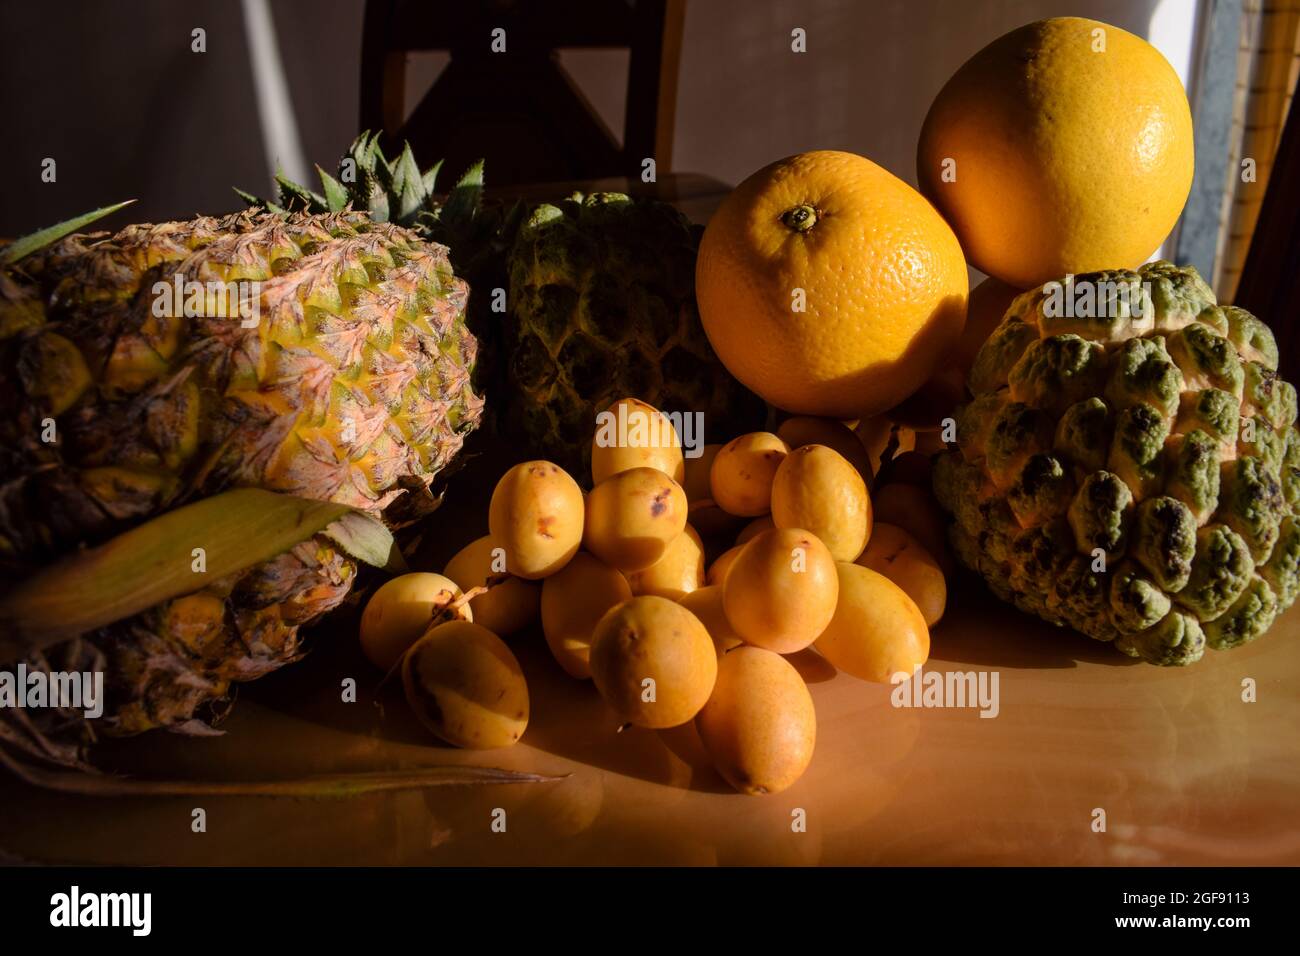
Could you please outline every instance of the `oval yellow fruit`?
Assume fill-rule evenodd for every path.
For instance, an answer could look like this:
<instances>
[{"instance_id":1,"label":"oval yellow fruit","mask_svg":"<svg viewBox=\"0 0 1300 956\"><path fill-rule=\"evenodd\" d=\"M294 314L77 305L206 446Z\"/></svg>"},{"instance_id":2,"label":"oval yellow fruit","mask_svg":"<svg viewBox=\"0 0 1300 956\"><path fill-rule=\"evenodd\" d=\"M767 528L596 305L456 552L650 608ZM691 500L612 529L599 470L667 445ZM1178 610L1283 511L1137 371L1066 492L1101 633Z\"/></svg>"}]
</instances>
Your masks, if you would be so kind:
<instances>
[{"instance_id":1,"label":"oval yellow fruit","mask_svg":"<svg viewBox=\"0 0 1300 956\"><path fill-rule=\"evenodd\" d=\"M595 629L590 658L592 676L599 693L621 720L643 728L660 729L678 726L694 718L707 701L713 689L718 665L714 644L703 624L687 609L667 599L655 596L634 597L606 613Z\"/></svg>"},{"instance_id":2,"label":"oval yellow fruit","mask_svg":"<svg viewBox=\"0 0 1300 956\"><path fill-rule=\"evenodd\" d=\"M789 450L785 442L775 435L767 432L755 432L739 436L722 447L714 458L710 474L710 483L713 500L726 512L733 515L748 517L766 514L770 508L771 484L777 468Z\"/></svg>"},{"instance_id":3,"label":"oval yellow fruit","mask_svg":"<svg viewBox=\"0 0 1300 956\"><path fill-rule=\"evenodd\" d=\"M690 504L707 500L712 502L711 479L711 470L713 462L723 445L712 443L703 446L698 456L684 458L684 472L683 489Z\"/></svg>"},{"instance_id":4,"label":"oval yellow fruit","mask_svg":"<svg viewBox=\"0 0 1300 956\"><path fill-rule=\"evenodd\" d=\"M936 431L942 428L943 419L954 416L957 406L967 401L967 380L976 355L987 339L1003 320L1016 297L1023 292L992 277L987 277L969 293L966 325L960 337L949 349L931 378L917 392L889 411L888 416L892 422L917 430Z\"/></svg>"},{"instance_id":5,"label":"oval yellow fruit","mask_svg":"<svg viewBox=\"0 0 1300 956\"><path fill-rule=\"evenodd\" d=\"M504 474L494 489L489 508L489 535L505 549L508 572L527 579L543 578L561 569L577 551L583 535L584 505L581 489L569 474L551 462L538 460L519 463Z\"/></svg>"},{"instance_id":6,"label":"oval yellow fruit","mask_svg":"<svg viewBox=\"0 0 1300 956\"><path fill-rule=\"evenodd\" d=\"M759 170L729 194L707 225L696 263L696 293L703 327L717 355L734 376L773 405L793 413L845 419L877 414L899 403L930 376L943 349L961 333L969 276L957 237L930 204L909 185L864 157L837 151L815 151L787 158Z\"/></svg>"},{"instance_id":7,"label":"oval yellow fruit","mask_svg":"<svg viewBox=\"0 0 1300 956\"><path fill-rule=\"evenodd\" d=\"M774 529L776 526L771 515L767 514L748 523L735 538L735 545L744 545L763 532Z\"/></svg>"},{"instance_id":8,"label":"oval yellow fruit","mask_svg":"<svg viewBox=\"0 0 1300 956\"><path fill-rule=\"evenodd\" d=\"M585 552L579 552L563 570L545 580L542 585L541 606L542 627L546 642L557 662L570 676L580 679L590 678L590 647L596 625L608 610L633 597L629 583L620 572Z\"/></svg>"},{"instance_id":9,"label":"oval yellow fruit","mask_svg":"<svg viewBox=\"0 0 1300 956\"><path fill-rule=\"evenodd\" d=\"M729 514L721 509L713 500L710 480L712 464L722 444L709 444L702 447L697 457L686 457L683 488L689 503L689 521L705 538L732 534L743 522L743 518Z\"/></svg>"},{"instance_id":10,"label":"oval yellow fruit","mask_svg":"<svg viewBox=\"0 0 1300 956\"><path fill-rule=\"evenodd\" d=\"M676 601L705 584L704 548L702 539L689 522L682 533L668 546L659 561L647 568L629 574L627 579L634 595L653 594Z\"/></svg>"},{"instance_id":11,"label":"oval yellow fruit","mask_svg":"<svg viewBox=\"0 0 1300 956\"><path fill-rule=\"evenodd\" d=\"M695 721L702 742L716 769L733 788L750 796L782 792L799 779L812 759L816 737L816 714L811 696L799 672L780 655L757 647L739 647L721 656L713 694Z\"/></svg>"},{"instance_id":12,"label":"oval yellow fruit","mask_svg":"<svg viewBox=\"0 0 1300 956\"><path fill-rule=\"evenodd\" d=\"M443 573L465 592L485 585L490 580L494 582L487 592L472 599L469 605L473 613L472 620L498 635L508 635L520 630L537 618L540 599L540 589L537 584L495 569L499 562L505 562L504 548L498 551L490 536L484 536L467 545L450 560Z\"/></svg>"},{"instance_id":13,"label":"oval yellow fruit","mask_svg":"<svg viewBox=\"0 0 1300 956\"><path fill-rule=\"evenodd\" d=\"M748 643L780 653L792 653L810 645L827 625L835 611L839 585L833 556L821 541L805 529L776 529L762 533L745 545L723 580L724 610L734 630Z\"/></svg>"},{"instance_id":14,"label":"oval yellow fruit","mask_svg":"<svg viewBox=\"0 0 1300 956\"><path fill-rule=\"evenodd\" d=\"M444 575L425 572L415 572L398 576L384 583L367 601L360 620L360 640L362 651L372 664L384 671L390 670L408 649L420 639L439 615L444 614L468 621L474 618L469 604L453 605L463 594L455 581Z\"/></svg>"},{"instance_id":15,"label":"oval yellow fruit","mask_svg":"<svg viewBox=\"0 0 1300 956\"><path fill-rule=\"evenodd\" d=\"M918 149L918 182L955 230L970 261L982 271L1021 290L1067 275L1139 266L1162 244L1180 215L1190 190L1194 168L1193 126L1188 100L1175 70L1149 42L1112 25L1075 17L1060 17L1027 24L990 43L965 63L939 92L923 124Z\"/></svg>"},{"instance_id":16,"label":"oval yellow fruit","mask_svg":"<svg viewBox=\"0 0 1300 956\"><path fill-rule=\"evenodd\" d=\"M875 523L868 546L856 563L882 574L900 587L914 602L922 613L927 627L934 627L941 619L945 611L947 592L944 574L937 562L915 538L903 529L887 523Z\"/></svg>"},{"instance_id":17,"label":"oval yellow fruit","mask_svg":"<svg viewBox=\"0 0 1300 956\"><path fill-rule=\"evenodd\" d=\"M456 621L431 629L403 658L402 675L406 699L421 722L435 735L453 745L474 749L489 749L513 745L524 734L529 718L529 700L527 684L516 657L499 637L477 624Z\"/></svg>"},{"instance_id":18,"label":"oval yellow fruit","mask_svg":"<svg viewBox=\"0 0 1300 956\"><path fill-rule=\"evenodd\" d=\"M833 449L851 463L865 481L869 482L872 476L871 463L866 449L853 430L839 420L809 416L793 416L783 421L776 434L783 439L792 450L812 444L823 445Z\"/></svg>"},{"instance_id":19,"label":"oval yellow fruit","mask_svg":"<svg viewBox=\"0 0 1300 956\"><path fill-rule=\"evenodd\" d=\"M837 668L866 681L888 683L895 674L902 673L909 676L928 659L930 644L929 632L921 611L900 587L881 574L857 564L836 562L839 581L839 599L833 617L816 641L816 649Z\"/></svg>"},{"instance_id":20,"label":"oval yellow fruit","mask_svg":"<svg viewBox=\"0 0 1300 956\"><path fill-rule=\"evenodd\" d=\"M824 543L836 560L852 561L862 553L871 530L872 513L866 485L858 470L839 453L824 445L810 444L793 450L782 463L773 481L772 494L772 518L777 528L803 528L813 533Z\"/></svg>"},{"instance_id":21,"label":"oval yellow fruit","mask_svg":"<svg viewBox=\"0 0 1300 956\"><path fill-rule=\"evenodd\" d=\"M873 520L898 526L913 536L939 565L946 575L954 573L953 560L947 546L947 522L929 490L914 484L899 482L891 482L876 489L872 496Z\"/></svg>"},{"instance_id":22,"label":"oval yellow fruit","mask_svg":"<svg viewBox=\"0 0 1300 956\"><path fill-rule=\"evenodd\" d=\"M706 585L721 585L725 579L726 575L735 559L743 549L743 545L737 544L720 555L709 567L706 574Z\"/></svg>"},{"instance_id":23,"label":"oval yellow fruit","mask_svg":"<svg viewBox=\"0 0 1300 956\"><path fill-rule=\"evenodd\" d=\"M598 416L591 450L592 484L598 484L614 474L636 467L650 467L662 472L680 483L684 480L684 462L680 439L671 421L656 408L635 398L627 398L617 401Z\"/></svg>"},{"instance_id":24,"label":"oval yellow fruit","mask_svg":"<svg viewBox=\"0 0 1300 956\"><path fill-rule=\"evenodd\" d=\"M723 606L722 588L717 585L709 585L697 589L679 599L679 603L693 613L704 625L713 640L719 654L742 643L743 639L737 634L726 618Z\"/></svg>"},{"instance_id":25,"label":"oval yellow fruit","mask_svg":"<svg viewBox=\"0 0 1300 956\"><path fill-rule=\"evenodd\" d=\"M603 561L625 573L642 570L659 561L686 527L688 507L685 494L675 481L654 468L638 467L614 475L593 488L587 497L585 524L582 541L584 547Z\"/></svg>"}]
</instances>

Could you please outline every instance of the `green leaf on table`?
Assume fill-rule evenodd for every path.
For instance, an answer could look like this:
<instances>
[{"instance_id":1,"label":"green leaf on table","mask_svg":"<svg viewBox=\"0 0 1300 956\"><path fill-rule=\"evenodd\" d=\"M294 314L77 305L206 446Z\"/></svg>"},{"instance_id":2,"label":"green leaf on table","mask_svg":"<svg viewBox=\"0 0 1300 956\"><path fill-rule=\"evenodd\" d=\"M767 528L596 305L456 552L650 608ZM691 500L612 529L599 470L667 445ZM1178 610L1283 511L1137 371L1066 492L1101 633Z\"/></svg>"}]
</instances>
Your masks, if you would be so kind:
<instances>
[{"instance_id":1,"label":"green leaf on table","mask_svg":"<svg viewBox=\"0 0 1300 956\"><path fill-rule=\"evenodd\" d=\"M295 497L258 489L239 489L219 494L165 513L94 548L73 554L33 574L0 598L0 662L18 660L40 648L127 618L159 603L201 589L210 583L276 557L354 512L347 506ZM351 523L338 533L363 550L380 550L373 532L362 533ZM202 549L203 571L196 571L196 549Z\"/></svg>"}]
</instances>

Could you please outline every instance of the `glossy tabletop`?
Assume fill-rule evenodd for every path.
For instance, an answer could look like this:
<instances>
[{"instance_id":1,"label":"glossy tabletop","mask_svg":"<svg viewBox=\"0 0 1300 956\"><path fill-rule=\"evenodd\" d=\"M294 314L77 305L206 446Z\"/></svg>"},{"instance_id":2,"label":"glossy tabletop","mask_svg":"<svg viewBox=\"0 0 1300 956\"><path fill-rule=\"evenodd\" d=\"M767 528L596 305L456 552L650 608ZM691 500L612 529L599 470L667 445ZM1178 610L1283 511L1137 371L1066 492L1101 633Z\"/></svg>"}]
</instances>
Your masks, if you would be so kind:
<instances>
[{"instance_id":1,"label":"glossy tabletop","mask_svg":"<svg viewBox=\"0 0 1300 956\"><path fill-rule=\"evenodd\" d=\"M1300 864L1300 612L1293 610L1253 645L1207 657L1188 669L1162 669L1132 662L1105 645L1050 627L995 601L975 579L955 580L946 617L934 631L929 671L997 674L998 715L983 718L975 708L899 708L891 703L892 688L836 674L811 651L793 658L810 684L818 717L817 751L805 776L787 792L759 798L734 794L709 766L691 726L667 732L620 729L589 683L572 680L554 663L536 629L510 639L528 677L533 715L521 744L503 751L466 752L439 745L412 717L397 686L385 686L356 649L356 608L342 610L316 629L306 661L246 686L220 738L185 738L160 732L106 746L102 761L143 777L197 780L269 780L313 774L406 768L453 761L568 776L555 782L442 788L327 800L239 797L91 798L40 791L0 775L0 857L41 862L219 864ZM418 567L437 569L466 541L486 531L486 500L503 464L489 452L459 474L419 553ZM359 702L341 702L341 681L357 678ZM207 832L191 832L193 808L206 810Z\"/></svg>"}]
</instances>

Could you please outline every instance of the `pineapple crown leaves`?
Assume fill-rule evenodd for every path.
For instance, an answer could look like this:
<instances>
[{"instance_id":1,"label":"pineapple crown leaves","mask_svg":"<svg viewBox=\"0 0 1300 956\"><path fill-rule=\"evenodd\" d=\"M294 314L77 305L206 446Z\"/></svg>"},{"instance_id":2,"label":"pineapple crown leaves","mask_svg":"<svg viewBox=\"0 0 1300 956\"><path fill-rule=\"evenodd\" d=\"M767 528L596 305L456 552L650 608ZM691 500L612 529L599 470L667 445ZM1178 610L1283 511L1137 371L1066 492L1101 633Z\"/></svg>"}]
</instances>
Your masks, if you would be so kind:
<instances>
[{"instance_id":1,"label":"pineapple crown leaves","mask_svg":"<svg viewBox=\"0 0 1300 956\"><path fill-rule=\"evenodd\" d=\"M449 246L457 272L471 277L480 274L482 267L509 245L525 211L521 202L506 210L484 203L484 161L473 162L440 202L435 189L443 164L441 160L422 172L408 143L392 161L384 155L379 143L379 134L365 131L353 142L339 164L337 177L316 166L321 192L317 192L277 172L278 202L274 203L238 189L234 190L248 205L282 214L298 210L320 215L349 208L366 210L374 221L394 223L413 230L423 238Z\"/></svg>"},{"instance_id":2,"label":"pineapple crown leaves","mask_svg":"<svg viewBox=\"0 0 1300 956\"><path fill-rule=\"evenodd\" d=\"M13 265L26 256L45 247L82 228L135 202L135 200L127 200L115 204L97 209L34 232L0 248L0 267Z\"/></svg>"},{"instance_id":3,"label":"pineapple crown leaves","mask_svg":"<svg viewBox=\"0 0 1300 956\"><path fill-rule=\"evenodd\" d=\"M319 166L315 168L321 185L321 193L294 182L278 170L275 178L279 192L276 204L236 188L236 193L249 205L281 213L300 211L319 214L342 211L349 208L366 210L374 221L387 222L426 232L433 223L458 219L472 219L479 207L483 188L483 161L473 164L453 186L445 202L438 202L436 184L443 162L439 162L421 172L408 143L395 160L388 159L379 146L379 134L366 131L356 139L340 162L338 176L332 176Z\"/></svg>"}]
</instances>

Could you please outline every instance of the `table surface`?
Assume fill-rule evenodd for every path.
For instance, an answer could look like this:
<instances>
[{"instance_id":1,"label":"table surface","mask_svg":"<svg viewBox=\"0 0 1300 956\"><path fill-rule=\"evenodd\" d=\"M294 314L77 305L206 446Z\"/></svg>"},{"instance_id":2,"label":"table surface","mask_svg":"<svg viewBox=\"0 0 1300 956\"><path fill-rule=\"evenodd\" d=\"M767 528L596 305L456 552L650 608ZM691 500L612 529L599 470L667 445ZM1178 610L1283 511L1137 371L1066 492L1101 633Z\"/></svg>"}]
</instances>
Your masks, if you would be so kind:
<instances>
[{"instance_id":1,"label":"table surface","mask_svg":"<svg viewBox=\"0 0 1300 956\"><path fill-rule=\"evenodd\" d=\"M342 610L314 631L314 651L300 664L245 686L221 737L202 739L157 733L110 744L105 757L116 767L145 777L193 780L269 780L302 775L466 763L569 776L554 782L431 789L329 800L236 797L94 798L48 793L0 777L0 854L21 860L62 863L287 864L1300 864L1300 831L1295 812L1300 783L1300 613L1293 609L1254 645L1208 656L1190 668L1164 669L1133 662L1107 646L1044 624L992 599L976 579L959 578L945 618L934 630L929 671L998 674L999 713L982 719L974 709L895 708L888 688L834 672L811 651L792 658L809 681L818 717L816 753L804 778L782 794L752 798L733 793L708 765L693 729L622 731L591 685L565 676L535 629L510 638L529 681L532 720L521 743L504 751L468 752L441 746L415 722L395 685L384 686L356 648L356 610ZM486 501L505 461L490 451L460 473L419 556L419 567L437 568L466 541L486 531ZM360 686L358 703L341 703L340 685L349 676ZM207 810L207 833L190 832L194 807ZM491 829L496 809L505 810L506 832ZM1243 701L1243 680L1254 681L1256 702ZM1106 832L1093 831L1096 809L1105 810Z\"/></svg>"},{"instance_id":2,"label":"table surface","mask_svg":"<svg viewBox=\"0 0 1300 956\"><path fill-rule=\"evenodd\" d=\"M994 600L976 579L953 580L948 613L934 631L928 671L996 673L1000 697L997 717L982 719L976 709L896 708L890 688L836 673L811 651L792 657L810 685L818 717L817 753L802 780L782 794L750 798L733 793L709 766L693 729L622 731L589 683L572 680L553 662L537 629L510 639L528 678L532 719L521 743L507 750L471 753L441 746L415 722L395 685L384 686L356 647L356 608L341 610L313 632L313 652L301 663L244 687L223 736L199 739L159 733L109 744L101 754L114 768L144 777L189 780L255 780L457 763L568 775L547 783L438 788L331 800L237 797L91 798L40 791L0 774L0 859L56 863L205 864L996 864L1275 865L1300 863L1300 609L1291 609L1261 641L1179 670L1134 663L1106 645L1048 626ZM439 569L460 546L486 531L486 499L508 460L505 451L478 440L480 454L456 478L419 554L418 568ZM699 177L672 177L656 188L701 219L716 205L722 186ZM350 676L359 682L358 702L341 702L340 683ZM206 810L207 832L191 832L193 808ZM1255 701L1243 701L1243 683L1253 681ZM492 828L505 810L505 833Z\"/></svg>"}]
</instances>

